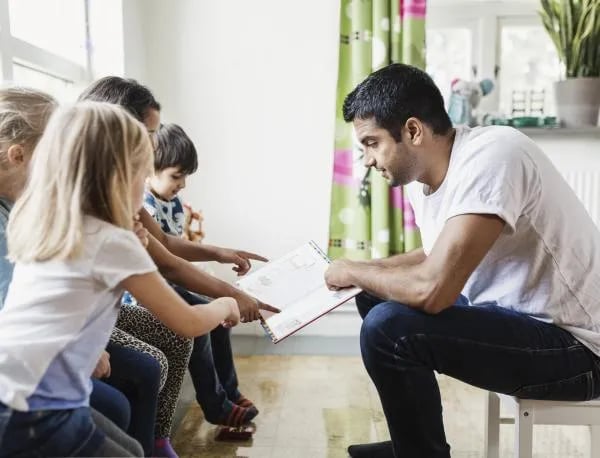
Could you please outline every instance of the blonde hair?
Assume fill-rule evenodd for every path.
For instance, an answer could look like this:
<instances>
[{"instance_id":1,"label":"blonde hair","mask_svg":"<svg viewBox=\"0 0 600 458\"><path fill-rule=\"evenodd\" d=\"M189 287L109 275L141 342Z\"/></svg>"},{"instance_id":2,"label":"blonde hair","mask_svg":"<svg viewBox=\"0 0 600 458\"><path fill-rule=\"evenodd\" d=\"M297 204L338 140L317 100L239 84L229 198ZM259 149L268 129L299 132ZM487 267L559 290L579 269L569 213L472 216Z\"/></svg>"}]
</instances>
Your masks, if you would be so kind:
<instances>
[{"instance_id":1,"label":"blonde hair","mask_svg":"<svg viewBox=\"0 0 600 458\"><path fill-rule=\"evenodd\" d=\"M6 159L5 154L9 147L16 144L24 145L31 152L39 140L52 113L57 106L57 102L49 95L33 89L18 87L0 89L0 167L4 167Z\"/></svg>"},{"instance_id":2,"label":"blonde hair","mask_svg":"<svg viewBox=\"0 0 600 458\"><path fill-rule=\"evenodd\" d=\"M122 228L131 229L135 212L140 209L133 208L131 193L134 180L142 174L149 174L152 169L153 158L151 142L144 126L118 106L99 102L82 102L70 107L58 109L51 118L46 129L35 150L28 185L12 211L7 231L9 258L13 261L25 262L72 259L81 254L83 239L83 223L85 215L91 215Z\"/></svg>"}]
</instances>

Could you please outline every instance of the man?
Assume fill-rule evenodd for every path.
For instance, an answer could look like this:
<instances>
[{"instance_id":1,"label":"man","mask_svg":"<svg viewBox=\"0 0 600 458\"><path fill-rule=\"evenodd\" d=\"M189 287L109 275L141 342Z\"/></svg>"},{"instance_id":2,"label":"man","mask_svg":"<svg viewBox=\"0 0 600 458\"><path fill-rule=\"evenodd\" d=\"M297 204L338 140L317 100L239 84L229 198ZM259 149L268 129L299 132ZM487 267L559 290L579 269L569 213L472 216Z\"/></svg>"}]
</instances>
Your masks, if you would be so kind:
<instances>
[{"instance_id":1,"label":"man","mask_svg":"<svg viewBox=\"0 0 600 458\"><path fill-rule=\"evenodd\" d=\"M423 249L385 259L360 262L336 260L325 275L330 289L357 286L367 291L356 299L363 321L360 339L363 362L378 391L390 431L391 442L350 446L349 452L352 457L450 458L443 425L440 394L434 370L485 389L531 399L586 400L600 396L600 234L581 203L542 151L528 137L509 127L453 128L444 108L442 96L429 76L416 68L395 63L372 74L347 96L344 105L344 120L352 123L364 150L365 166L377 168L392 186L409 185L408 192L423 239Z\"/></svg>"}]
</instances>

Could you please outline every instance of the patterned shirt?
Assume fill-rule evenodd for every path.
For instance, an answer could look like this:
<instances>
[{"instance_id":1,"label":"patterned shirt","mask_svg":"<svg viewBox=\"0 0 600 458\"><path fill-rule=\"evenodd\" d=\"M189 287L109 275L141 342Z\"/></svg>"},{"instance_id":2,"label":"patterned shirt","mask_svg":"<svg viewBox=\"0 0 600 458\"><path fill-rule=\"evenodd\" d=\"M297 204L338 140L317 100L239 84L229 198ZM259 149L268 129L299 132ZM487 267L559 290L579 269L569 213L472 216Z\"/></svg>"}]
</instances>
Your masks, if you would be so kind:
<instances>
[{"instance_id":1,"label":"patterned shirt","mask_svg":"<svg viewBox=\"0 0 600 458\"><path fill-rule=\"evenodd\" d=\"M163 200L153 194L150 190L146 189L144 196L144 207L153 218L160 224L162 231L168 234L176 236L181 236L183 232L183 225L185 216L183 206L178 196L169 201Z\"/></svg>"},{"instance_id":2,"label":"patterned shirt","mask_svg":"<svg viewBox=\"0 0 600 458\"><path fill-rule=\"evenodd\" d=\"M183 206L178 196L168 202L157 197L147 188L144 194L144 207L148 212L157 222L161 227L162 231L170 235L181 236L183 232L184 213ZM131 305L140 305L134 297L129 292L125 292L122 298L122 304Z\"/></svg>"}]
</instances>

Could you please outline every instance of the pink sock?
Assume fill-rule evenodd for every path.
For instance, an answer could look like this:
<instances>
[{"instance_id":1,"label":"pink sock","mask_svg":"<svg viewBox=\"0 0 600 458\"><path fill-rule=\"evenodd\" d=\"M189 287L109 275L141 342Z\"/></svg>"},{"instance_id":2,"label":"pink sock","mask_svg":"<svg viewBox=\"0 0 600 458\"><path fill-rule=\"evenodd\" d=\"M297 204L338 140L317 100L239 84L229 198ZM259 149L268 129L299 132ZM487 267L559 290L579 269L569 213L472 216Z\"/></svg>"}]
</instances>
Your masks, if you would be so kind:
<instances>
[{"instance_id":1,"label":"pink sock","mask_svg":"<svg viewBox=\"0 0 600 458\"><path fill-rule=\"evenodd\" d=\"M155 440L153 452L153 457L170 458L178 458L178 456L174 449L173 449L169 438L159 438Z\"/></svg>"}]
</instances>

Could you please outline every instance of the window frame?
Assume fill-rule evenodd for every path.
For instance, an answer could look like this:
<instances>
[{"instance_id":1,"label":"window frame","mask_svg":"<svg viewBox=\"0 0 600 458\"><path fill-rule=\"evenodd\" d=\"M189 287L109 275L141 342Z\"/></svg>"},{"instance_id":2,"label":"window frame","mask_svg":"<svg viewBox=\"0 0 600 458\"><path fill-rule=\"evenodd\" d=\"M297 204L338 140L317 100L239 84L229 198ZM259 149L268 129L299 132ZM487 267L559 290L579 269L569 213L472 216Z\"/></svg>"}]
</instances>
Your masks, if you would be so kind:
<instances>
[{"instance_id":1,"label":"window frame","mask_svg":"<svg viewBox=\"0 0 600 458\"><path fill-rule=\"evenodd\" d=\"M494 81L495 89L480 101L479 110L486 112L499 112L500 106L500 83L496 76L501 63L501 39L502 27L509 25L537 25L542 24L538 14L539 4L536 0L491 1L475 1L431 0L427 10L426 28L438 29L457 28L469 28L472 32L472 65L477 68L477 79L490 78Z\"/></svg>"},{"instance_id":2,"label":"window frame","mask_svg":"<svg viewBox=\"0 0 600 458\"><path fill-rule=\"evenodd\" d=\"M17 64L75 85L92 80L91 55L90 50L86 49L86 66L77 63L11 35L9 9L9 0L0 0L0 78L5 82L12 82L14 78L13 65ZM89 0L81 0L84 4L86 31L86 41L90 43L89 20Z\"/></svg>"}]
</instances>

